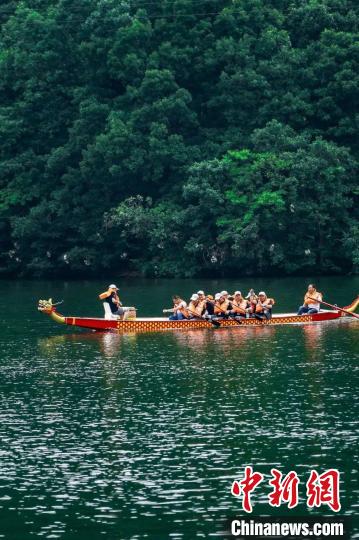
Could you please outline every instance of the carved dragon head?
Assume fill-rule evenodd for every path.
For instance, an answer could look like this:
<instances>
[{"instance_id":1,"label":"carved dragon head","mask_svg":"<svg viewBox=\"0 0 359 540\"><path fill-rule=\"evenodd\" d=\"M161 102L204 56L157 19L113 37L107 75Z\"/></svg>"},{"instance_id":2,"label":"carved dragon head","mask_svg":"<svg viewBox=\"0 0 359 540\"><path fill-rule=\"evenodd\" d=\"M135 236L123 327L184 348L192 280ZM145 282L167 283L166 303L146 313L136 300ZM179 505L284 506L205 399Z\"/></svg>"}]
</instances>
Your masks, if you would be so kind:
<instances>
[{"instance_id":1,"label":"carved dragon head","mask_svg":"<svg viewBox=\"0 0 359 540\"><path fill-rule=\"evenodd\" d=\"M43 312L46 313L50 313L54 311L55 309L52 303L52 298L51 298L47 300L39 300L38 305L38 310Z\"/></svg>"}]
</instances>

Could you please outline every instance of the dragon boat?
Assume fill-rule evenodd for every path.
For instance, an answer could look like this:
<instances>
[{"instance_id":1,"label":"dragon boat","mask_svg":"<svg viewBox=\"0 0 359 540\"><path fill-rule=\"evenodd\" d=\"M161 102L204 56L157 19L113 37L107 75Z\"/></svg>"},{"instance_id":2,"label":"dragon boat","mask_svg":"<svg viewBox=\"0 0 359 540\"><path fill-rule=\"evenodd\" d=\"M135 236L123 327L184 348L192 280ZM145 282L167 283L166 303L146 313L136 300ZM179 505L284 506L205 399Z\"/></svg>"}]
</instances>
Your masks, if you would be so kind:
<instances>
[{"instance_id":1,"label":"dragon boat","mask_svg":"<svg viewBox=\"0 0 359 540\"><path fill-rule=\"evenodd\" d=\"M57 312L56 306L52 303L52 299L39 301L38 310L50 316L55 322L81 328L103 332L109 331L122 333L129 332L144 332L174 330L222 328L245 327L276 325L286 325L317 324L329 321L337 321L343 317L348 317L350 313L354 313L359 304L359 295L351 304L343 308L328 310L321 310L317 313L313 314L298 315L294 313L286 313L274 314L270 320L258 320L254 318L243 319L239 321L236 319L218 319L216 326L209 320L200 318L196 319L189 319L174 321L161 317L154 317L138 318L134 315L125 319L117 319L95 318L71 316L64 316Z\"/></svg>"}]
</instances>

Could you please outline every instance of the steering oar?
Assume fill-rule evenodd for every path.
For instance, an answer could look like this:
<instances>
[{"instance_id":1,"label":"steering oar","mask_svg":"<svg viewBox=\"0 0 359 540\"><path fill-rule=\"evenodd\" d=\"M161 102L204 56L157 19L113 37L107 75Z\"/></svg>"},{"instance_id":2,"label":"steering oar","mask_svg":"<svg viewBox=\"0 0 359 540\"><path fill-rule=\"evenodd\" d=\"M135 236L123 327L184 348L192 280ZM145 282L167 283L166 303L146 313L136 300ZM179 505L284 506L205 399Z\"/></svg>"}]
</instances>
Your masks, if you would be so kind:
<instances>
[{"instance_id":1,"label":"steering oar","mask_svg":"<svg viewBox=\"0 0 359 540\"><path fill-rule=\"evenodd\" d=\"M309 299L315 301L313 302L318 302L334 309L342 312L355 318L359 319L359 315L358 315L347 310L343 308L338 307L337 305L333 305L329 303L322 300L315 299L310 297L308 297Z\"/></svg>"}]
</instances>

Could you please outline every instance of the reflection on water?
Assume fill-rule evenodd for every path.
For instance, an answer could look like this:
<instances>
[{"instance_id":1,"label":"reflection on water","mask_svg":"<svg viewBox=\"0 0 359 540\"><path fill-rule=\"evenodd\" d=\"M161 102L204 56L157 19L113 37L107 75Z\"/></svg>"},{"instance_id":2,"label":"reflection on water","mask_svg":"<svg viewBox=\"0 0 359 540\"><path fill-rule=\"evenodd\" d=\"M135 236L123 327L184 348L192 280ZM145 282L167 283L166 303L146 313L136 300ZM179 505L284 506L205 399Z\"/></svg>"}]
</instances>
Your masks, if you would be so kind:
<instances>
[{"instance_id":1,"label":"reflection on water","mask_svg":"<svg viewBox=\"0 0 359 540\"><path fill-rule=\"evenodd\" d=\"M100 333L92 332L85 332L83 333L56 335L38 339L38 346L41 353L50 357L52 356L56 356L62 347L69 343L73 346L91 343L98 346L99 351L107 358L112 358L118 355L121 346L126 345L136 342L137 333L130 333L122 334L107 332Z\"/></svg>"},{"instance_id":2,"label":"reflection on water","mask_svg":"<svg viewBox=\"0 0 359 540\"><path fill-rule=\"evenodd\" d=\"M249 328L245 327L217 329L203 329L173 330L165 332L167 341L175 340L179 347L189 348L194 350L198 353L206 354L207 349L229 355L233 354L233 348L240 348L244 350L250 348L258 350L265 346L267 351L272 345L277 346L279 336L285 329L275 326L254 326ZM39 350L49 356L57 354L60 346L70 342L74 345L88 343L97 344L100 352L108 359L118 355L121 347L134 345L142 333L132 332L126 333L82 331L81 333L55 335L38 339ZM324 355L323 338L328 330L334 329L334 325L344 325L349 335L351 330L355 339L357 330L355 322L348 318L333 322L317 324L306 324L294 326L299 337L305 336L303 343L309 356L314 359ZM153 333L148 333L149 338L153 337Z\"/></svg>"},{"instance_id":3,"label":"reflection on water","mask_svg":"<svg viewBox=\"0 0 359 540\"><path fill-rule=\"evenodd\" d=\"M223 354L231 354L234 347L245 347L248 345L260 342L266 342L275 336L276 327L250 327L249 328L241 327L235 328L207 330L199 330L201 329L177 332L174 334L178 344L184 347L194 348L195 350L205 352L207 348L216 349Z\"/></svg>"},{"instance_id":4,"label":"reflection on water","mask_svg":"<svg viewBox=\"0 0 359 540\"><path fill-rule=\"evenodd\" d=\"M265 347L267 352L275 341L277 327L269 327L234 328L213 330L209 329L198 329L179 331L167 331L166 341L186 350L191 350L201 355L211 354L232 355L234 349L240 348L243 352L249 349L256 350ZM73 346L88 344L97 348L100 353L106 358L114 358L121 354L121 349L134 346L142 334L130 333L105 333L87 332L83 333L58 335L38 339L38 347L42 354L55 357L60 353L62 347L69 343ZM154 337L148 334L149 339Z\"/></svg>"},{"instance_id":5,"label":"reflection on water","mask_svg":"<svg viewBox=\"0 0 359 540\"><path fill-rule=\"evenodd\" d=\"M358 371L358 326L356 321L341 321L337 324L197 330L126 335L117 334L73 333L73 329L56 326L36 315L23 318L20 332L17 317L5 319L7 325L0 338L3 345L0 361L1 392L0 455L0 532L6 539L27 540L36 537L72 540L94 540L102 537L113 540L221 538L224 520L239 511L239 502L229 493L232 480L241 474L245 465L250 464L265 475L274 466L285 472L293 468L304 481L309 470L336 467L342 472L342 507L347 514L357 515L358 488L355 473L358 461L356 396ZM266 502L266 491L260 489L254 497L255 515L272 513ZM302 490L298 513L306 515Z\"/></svg>"},{"instance_id":6,"label":"reflection on water","mask_svg":"<svg viewBox=\"0 0 359 540\"><path fill-rule=\"evenodd\" d=\"M308 324L303 326L303 328L306 346L311 350L320 348L323 334L325 331L325 325L321 324Z\"/></svg>"}]
</instances>

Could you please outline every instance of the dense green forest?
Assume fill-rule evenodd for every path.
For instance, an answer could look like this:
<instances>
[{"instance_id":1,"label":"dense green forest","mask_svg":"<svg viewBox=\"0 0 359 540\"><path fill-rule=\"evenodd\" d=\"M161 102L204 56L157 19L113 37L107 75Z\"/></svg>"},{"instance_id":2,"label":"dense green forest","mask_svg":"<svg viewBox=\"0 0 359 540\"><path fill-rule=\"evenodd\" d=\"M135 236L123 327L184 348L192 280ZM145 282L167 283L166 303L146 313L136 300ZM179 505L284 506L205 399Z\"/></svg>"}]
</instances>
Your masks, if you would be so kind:
<instances>
[{"instance_id":1,"label":"dense green forest","mask_svg":"<svg viewBox=\"0 0 359 540\"><path fill-rule=\"evenodd\" d=\"M92 276L142 273L151 276L225 275L354 272L359 269L358 181L359 141L359 42L358 38L359 4L357 0L26 0L3 0L0 7L0 119L0 273L24 276Z\"/></svg>"}]
</instances>

